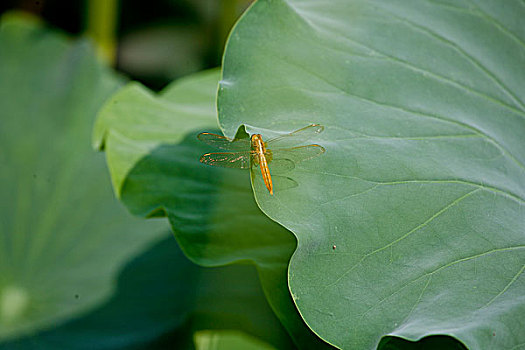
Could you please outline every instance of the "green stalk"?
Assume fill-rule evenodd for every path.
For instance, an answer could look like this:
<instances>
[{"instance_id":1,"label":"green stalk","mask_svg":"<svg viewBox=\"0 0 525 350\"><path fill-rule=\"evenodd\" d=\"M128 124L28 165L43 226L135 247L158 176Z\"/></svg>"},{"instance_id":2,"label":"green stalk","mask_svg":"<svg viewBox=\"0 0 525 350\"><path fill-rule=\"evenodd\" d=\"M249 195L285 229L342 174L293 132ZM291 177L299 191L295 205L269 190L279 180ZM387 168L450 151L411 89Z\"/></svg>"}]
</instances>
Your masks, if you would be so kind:
<instances>
[{"instance_id":1,"label":"green stalk","mask_svg":"<svg viewBox=\"0 0 525 350\"><path fill-rule=\"evenodd\" d=\"M110 64L114 64L116 57L116 33L118 18L118 0L87 0L87 27L86 34L93 39L96 45L98 56Z\"/></svg>"}]
</instances>

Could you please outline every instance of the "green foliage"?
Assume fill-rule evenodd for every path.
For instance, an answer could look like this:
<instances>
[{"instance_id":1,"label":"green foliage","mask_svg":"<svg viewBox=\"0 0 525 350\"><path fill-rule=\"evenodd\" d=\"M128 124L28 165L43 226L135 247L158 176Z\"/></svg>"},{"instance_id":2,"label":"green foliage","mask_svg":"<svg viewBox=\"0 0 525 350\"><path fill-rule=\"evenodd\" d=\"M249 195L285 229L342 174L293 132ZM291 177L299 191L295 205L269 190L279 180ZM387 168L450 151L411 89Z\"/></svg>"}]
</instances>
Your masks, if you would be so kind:
<instances>
[{"instance_id":1,"label":"green foliage","mask_svg":"<svg viewBox=\"0 0 525 350\"><path fill-rule=\"evenodd\" d=\"M250 266L235 266L213 269L200 268L184 257L162 220L146 221L132 218L114 198L102 155L94 152L90 146L90 136L95 114L102 104L119 86L118 79L97 62L89 45L84 41L72 41L30 20L10 14L0 22L0 206L0 349L52 349L193 348L195 330L235 329L268 341L266 345L245 336L229 336L227 344L240 341L267 349L270 344L279 348L292 347L289 338L266 301L254 268Z\"/></svg>"},{"instance_id":2,"label":"green foliage","mask_svg":"<svg viewBox=\"0 0 525 350\"><path fill-rule=\"evenodd\" d=\"M288 174L299 186L269 194L257 173L251 186L248 172L199 164L201 154L215 151L195 138L200 131L218 132L215 100L220 72L211 70L176 82L157 95L134 82L108 98L119 86L118 78L96 62L86 42L72 42L29 21L13 18L3 20L0 26L0 206L0 347L30 348L36 344L41 348L204 347L268 347L251 338L222 331L235 328L279 348L318 348L395 349L444 348L515 349L525 343L525 230L525 32L522 24L525 8L521 0L429 0L337 0L327 3L299 0L257 0L234 28L227 45L218 96L219 126L227 137L258 132L266 138L316 122L326 129L309 142L322 144L327 153L299 164ZM199 268L187 260L162 230L162 222L138 222L126 216L111 197L102 159L89 150L89 131L95 113L106 99L92 134L94 147L104 149L114 192L133 214L145 217L167 216L183 253L201 266L235 265L219 269Z\"/></svg>"},{"instance_id":3,"label":"green foliage","mask_svg":"<svg viewBox=\"0 0 525 350\"><path fill-rule=\"evenodd\" d=\"M343 348L374 349L385 334L412 340L435 334L451 335L473 349L514 349L525 342L525 229L525 84L525 35L523 23L525 8L522 1L400 1L338 0L327 3L295 0L262 0L255 3L235 27L227 45L218 102L220 125L230 138L242 124L250 132L288 131L316 122L327 128L316 141L327 149L324 155L303 163L290 174L300 185L271 197L259 181L255 183L254 192L261 210L295 234L299 242L288 269L290 291L302 316L314 332L329 343Z\"/></svg>"},{"instance_id":4,"label":"green foliage","mask_svg":"<svg viewBox=\"0 0 525 350\"><path fill-rule=\"evenodd\" d=\"M161 237L162 231L159 226L143 223L128 216L111 196L109 179L101 175L105 168L103 159L91 151L89 142L90 130L96 112L107 97L117 89L118 82L95 62L85 41L70 43L64 37L43 29L35 23L14 18L4 18L0 28L0 104L2 109L0 121L0 190L1 204L0 275L0 340L51 326L78 315L107 299L114 290L114 278L120 266L144 247ZM129 243L115 251L124 239ZM144 235L144 230L151 230L151 235Z\"/></svg>"}]
</instances>

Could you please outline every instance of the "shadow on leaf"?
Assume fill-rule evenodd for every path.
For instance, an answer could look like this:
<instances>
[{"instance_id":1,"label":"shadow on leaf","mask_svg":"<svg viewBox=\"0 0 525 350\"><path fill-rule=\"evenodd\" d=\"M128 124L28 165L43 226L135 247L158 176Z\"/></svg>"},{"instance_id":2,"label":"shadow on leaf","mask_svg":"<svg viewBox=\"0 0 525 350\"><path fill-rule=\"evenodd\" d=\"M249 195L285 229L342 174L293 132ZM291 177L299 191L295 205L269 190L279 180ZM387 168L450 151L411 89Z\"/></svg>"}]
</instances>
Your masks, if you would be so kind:
<instances>
[{"instance_id":1,"label":"shadow on leaf","mask_svg":"<svg viewBox=\"0 0 525 350\"><path fill-rule=\"evenodd\" d=\"M262 339L279 348L292 348L290 339L268 306L253 267L238 265L214 269L203 269L190 262L181 252L173 238L169 237L158 242L126 265L119 276L115 293L106 303L79 318L61 325L54 329L4 344L0 347L23 349L28 348L51 349L92 349L149 348L153 346L159 348L167 344L172 348L193 348L192 334L198 329L237 329ZM83 298L80 289L75 295L71 295L72 300Z\"/></svg>"}]
</instances>

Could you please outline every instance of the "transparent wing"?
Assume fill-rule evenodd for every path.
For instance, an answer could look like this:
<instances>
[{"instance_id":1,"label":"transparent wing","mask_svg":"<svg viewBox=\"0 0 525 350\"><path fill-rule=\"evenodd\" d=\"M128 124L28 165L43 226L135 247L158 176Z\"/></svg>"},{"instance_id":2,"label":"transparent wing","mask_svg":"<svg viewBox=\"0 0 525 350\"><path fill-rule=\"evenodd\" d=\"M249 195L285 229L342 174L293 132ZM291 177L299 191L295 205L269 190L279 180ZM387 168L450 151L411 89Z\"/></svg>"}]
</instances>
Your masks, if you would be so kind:
<instances>
[{"instance_id":1,"label":"transparent wing","mask_svg":"<svg viewBox=\"0 0 525 350\"><path fill-rule=\"evenodd\" d=\"M274 159L269 162L269 164L270 172L272 176L275 174L283 174L289 172L295 168L295 164L292 160L288 159Z\"/></svg>"},{"instance_id":2,"label":"transparent wing","mask_svg":"<svg viewBox=\"0 0 525 350\"><path fill-rule=\"evenodd\" d=\"M300 146L296 147L271 150L272 158L272 162L281 159L286 159L291 161L295 164L318 156L325 152L325 150L322 146L315 144Z\"/></svg>"},{"instance_id":3,"label":"transparent wing","mask_svg":"<svg viewBox=\"0 0 525 350\"><path fill-rule=\"evenodd\" d=\"M278 192L286 190L297 187L299 185L296 181L289 177L275 175L272 178L274 190L274 192Z\"/></svg>"},{"instance_id":4,"label":"transparent wing","mask_svg":"<svg viewBox=\"0 0 525 350\"><path fill-rule=\"evenodd\" d=\"M210 165L215 166L226 167L231 168L246 169L250 168L250 152L246 151L247 152L235 152L213 153L209 153L205 154L200 158L200 162Z\"/></svg>"},{"instance_id":5,"label":"transparent wing","mask_svg":"<svg viewBox=\"0 0 525 350\"><path fill-rule=\"evenodd\" d=\"M274 138L267 141L268 148L285 147L289 147L297 145L306 143L324 130L324 126L317 124L312 124L305 127L284 135L279 136Z\"/></svg>"},{"instance_id":6,"label":"transparent wing","mask_svg":"<svg viewBox=\"0 0 525 350\"><path fill-rule=\"evenodd\" d=\"M298 186L298 184L296 181L289 177L284 176L272 175L273 191L274 193L278 193ZM257 192L266 193L268 194L268 191L264 182L261 175L260 171L252 169L251 174L251 180L254 188Z\"/></svg>"},{"instance_id":7,"label":"transparent wing","mask_svg":"<svg viewBox=\"0 0 525 350\"><path fill-rule=\"evenodd\" d=\"M250 143L249 139L238 139L230 140L224 136L211 133L200 133L197 137L199 140L209 145L222 149L232 151L246 151L250 149Z\"/></svg>"}]
</instances>

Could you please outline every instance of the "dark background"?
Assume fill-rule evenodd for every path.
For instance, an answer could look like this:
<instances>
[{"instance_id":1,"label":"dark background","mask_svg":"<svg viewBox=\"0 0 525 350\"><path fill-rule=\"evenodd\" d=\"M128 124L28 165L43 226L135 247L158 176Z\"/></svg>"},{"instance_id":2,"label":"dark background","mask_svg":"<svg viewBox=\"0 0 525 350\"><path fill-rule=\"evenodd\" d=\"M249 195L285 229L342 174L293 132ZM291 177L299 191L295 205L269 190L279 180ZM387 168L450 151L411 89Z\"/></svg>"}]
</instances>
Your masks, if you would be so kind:
<instances>
[{"instance_id":1,"label":"dark background","mask_svg":"<svg viewBox=\"0 0 525 350\"><path fill-rule=\"evenodd\" d=\"M226 38L233 24L252 0L119 0L117 9L115 35L117 41L114 64L115 68L133 80L138 80L154 90L159 90L170 82L180 77L200 70L219 66ZM89 2L95 0L1 0L0 5L0 14L9 10L17 9L32 13L42 18L48 25L77 36L86 34L88 17L98 15L89 11Z\"/></svg>"}]
</instances>

